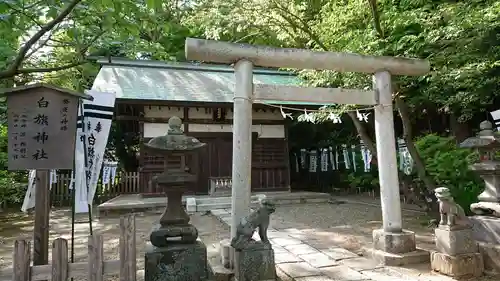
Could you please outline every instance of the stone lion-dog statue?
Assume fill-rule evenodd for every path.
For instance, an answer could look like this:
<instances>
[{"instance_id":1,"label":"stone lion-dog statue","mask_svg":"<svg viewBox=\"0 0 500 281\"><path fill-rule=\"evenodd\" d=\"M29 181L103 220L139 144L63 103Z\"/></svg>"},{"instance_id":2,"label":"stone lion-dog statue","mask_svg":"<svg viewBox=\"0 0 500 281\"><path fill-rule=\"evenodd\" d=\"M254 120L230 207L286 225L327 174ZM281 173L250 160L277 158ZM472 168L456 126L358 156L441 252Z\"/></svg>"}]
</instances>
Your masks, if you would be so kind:
<instances>
[{"instance_id":1,"label":"stone lion-dog statue","mask_svg":"<svg viewBox=\"0 0 500 281\"><path fill-rule=\"evenodd\" d=\"M444 187L439 187L434 190L435 195L439 203L440 220L439 225L440 227L457 228L466 228L471 227L471 222L465 214L465 212L463 208L455 202L448 188Z\"/></svg>"},{"instance_id":2,"label":"stone lion-dog statue","mask_svg":"<svg viewBox=\"0 0 500 281\"><path fill-rule=\"evenodd\" d=\"M275 212L276 208L274 203L266 199L260 199L260 205L255 211L251 212L248 216L243 218L238 225L236 231L236 235L231 242L231 246L238 251L240 251L258 243L258 242L253 239L252 238L254 232L258 227L258 233L262 243L258 245L263 245L270 246L270 242L267 236L267 231L269 226L270 220L270 215Z\"/></svg>"}]
</instances>

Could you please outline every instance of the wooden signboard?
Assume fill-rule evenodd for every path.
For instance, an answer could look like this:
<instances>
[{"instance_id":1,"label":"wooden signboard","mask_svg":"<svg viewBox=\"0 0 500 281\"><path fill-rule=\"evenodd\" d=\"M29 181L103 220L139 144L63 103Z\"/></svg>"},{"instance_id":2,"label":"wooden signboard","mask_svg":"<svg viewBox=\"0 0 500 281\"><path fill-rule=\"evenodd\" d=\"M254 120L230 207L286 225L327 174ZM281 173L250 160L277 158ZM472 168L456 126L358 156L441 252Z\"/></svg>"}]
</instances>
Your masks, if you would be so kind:
<instances>
[{"instance_id":1,"label":"wooden signboard","mask_svg":"<svg viewBox=\"0 0 500 281\"><path fill-rule=\"evenodd\" d=\"M41 84L33 85L15 88L7 92L8 120L8 170L51 169L73 169L74 153L76 134L76 126L79 98L86 98L86 95Z\"/></svg>"}]
</instances>

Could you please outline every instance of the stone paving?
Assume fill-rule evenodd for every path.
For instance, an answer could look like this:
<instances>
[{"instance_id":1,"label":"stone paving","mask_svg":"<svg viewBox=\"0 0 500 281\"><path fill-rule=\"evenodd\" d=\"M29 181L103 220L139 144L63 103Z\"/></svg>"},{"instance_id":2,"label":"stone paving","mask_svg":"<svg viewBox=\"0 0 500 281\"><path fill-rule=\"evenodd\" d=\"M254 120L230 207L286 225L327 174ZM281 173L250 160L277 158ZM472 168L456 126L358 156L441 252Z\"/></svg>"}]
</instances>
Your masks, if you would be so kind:
<instances>
[{"instance_id":1,"label":"stone paving","mask_svg":"<svg viewBox=\"0 0 500 281\"><path fill-rule=\"evenodd\" d=\"M400 280L417 281L448 281L454 279L430 272L429 265L418 265L417 269L394 267L386 267L358 254L337 246L330 241L326 241L318 238L322 235L321 230L311 229L296 229L292 228L279 230L272 228L267 232L274 249L278 275L282 280L311 281L392 281ZM212 214L225 224L230 225L230 210L213 210ZM259 239L257 234L254 239Z\"/></svg>"}]
</instances>

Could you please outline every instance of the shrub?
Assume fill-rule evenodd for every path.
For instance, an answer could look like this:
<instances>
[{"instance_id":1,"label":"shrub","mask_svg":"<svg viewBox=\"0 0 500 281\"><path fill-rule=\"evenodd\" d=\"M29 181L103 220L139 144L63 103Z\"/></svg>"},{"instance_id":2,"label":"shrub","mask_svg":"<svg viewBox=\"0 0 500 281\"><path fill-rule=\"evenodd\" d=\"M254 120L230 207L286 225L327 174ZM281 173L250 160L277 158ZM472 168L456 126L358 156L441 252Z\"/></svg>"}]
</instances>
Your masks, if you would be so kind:
<instances>
[{"instance_id":1,"label":"shrub","mask_svg":"<svg viewBox=\"0 0 500 281\"><path fill-rule=\"evenodd\" d=\"M0 124L0 206L5 205L15 205L21 203L24 197L25 191L26 193L27 183L26 172L7 172L7 164L8 158L7 147L8 140L7 131L7 126Z\"/></svg>"},{"instance_id":2,"label":"shrub","mask_svg":"<svg viewBox=\"0 0 500 281\"><path fill-rule=\"evenodd\" d=\"M418 139L415 144L426 166L427 173L435 180L437 185L449 188L457 203L463 207L466 212L471 213L469 208L471 203L477 202L477 197L484 188L484 183L478 175L474 172L469 170L469 165L478 160L478 154L469 149L462 149L457 146L454 139L449 137L441 137L434 134L430 134ZM418 178L414 178L418 184L423 184Z\"/></svg>"}]
</instances>

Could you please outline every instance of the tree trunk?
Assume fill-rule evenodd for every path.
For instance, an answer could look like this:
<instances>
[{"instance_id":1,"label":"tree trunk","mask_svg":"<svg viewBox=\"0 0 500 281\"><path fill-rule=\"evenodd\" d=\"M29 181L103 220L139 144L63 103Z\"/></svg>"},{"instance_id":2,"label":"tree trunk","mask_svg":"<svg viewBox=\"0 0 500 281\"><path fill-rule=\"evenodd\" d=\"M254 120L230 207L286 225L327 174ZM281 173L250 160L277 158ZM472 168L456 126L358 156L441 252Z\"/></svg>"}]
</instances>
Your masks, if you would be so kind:
<instances>
[{"instance_id":1,"label":"tree trunk","mask_svg":"<svg viewBox=\"0 0 500 281\"><path fill-rule=\"evenodd\" d=\"M452 113L449 116L449 120L452 133L454 136L457 143L460 143L470 136L469 132L469 128L467 123L463 123L459 122L457 117Z\"/></svg>"},{"instance_id":2,"label":"tree trunk","mask_svg":"<svg viewBox=\"0 0 500 281\"><path fill-rule=\"evenodd\" d=\"M361 139L372 154L374 160L377 156L377 152L376 147L373 140L372 140L365 127L358 119L355 113L351 111L346 112L353 122L358 133Z\"/></svg>"},{"instance_id":3,"label":"tree trunk","mask_svg":"<svg viewBox=\"0 0 500 281\"><path fill-rule=\"evenodd\" d=\"M426 188L425 190L415 190L424 196L424 201L427 207L427 211L430 215L434 217L437 209L437 205L433 192L437 187L437 186L433 179L427 174L424 162L420 156L418 151L414 144L411 126L411 121L408 107L400 97L397 94L395 97L395 104L400 116L402 120L403 128L403 136L409 152L414 162L419 178L423 181Z\"/></svg>"}]
</instances>

